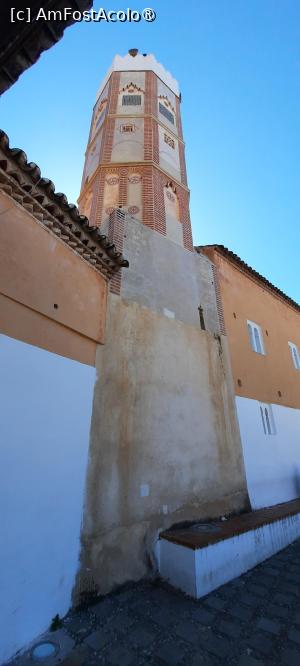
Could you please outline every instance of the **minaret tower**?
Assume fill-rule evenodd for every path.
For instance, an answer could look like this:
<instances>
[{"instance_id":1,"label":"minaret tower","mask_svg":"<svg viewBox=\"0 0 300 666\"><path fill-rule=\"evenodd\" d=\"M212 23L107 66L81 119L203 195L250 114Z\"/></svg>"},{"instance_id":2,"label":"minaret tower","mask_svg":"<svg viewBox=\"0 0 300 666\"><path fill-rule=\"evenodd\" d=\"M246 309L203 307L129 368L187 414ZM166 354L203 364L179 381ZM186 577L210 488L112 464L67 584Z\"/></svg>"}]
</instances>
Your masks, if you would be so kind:
<instances>
[{"instance_id":1,"label":"minaret tower","mask_svg":"<svg viewBox=\"0 0 300 666\"><path fill-rule=\"evenodd\" d=\"M152 55L139 54L137 49L132 49L124 57L116 56L98 92L93 113L86 155L79 203L80 211L88 217L91 225L103 226L104 232L108 233L110 222L116 211L120 210L188 250L193 250L189 211L189 191L187 185L184 142L182 132L180 106L180 95L177 82ZM121 239L115 235L112 239L120 250Z\"/></svg>"},{"instance_id":2,"label":"minaret tower","mask_svg":"<svg viewBox=\"0 0 300 666\"><path fill-rule=\"evenodd\" d=\"M109 285L105 344L98 346L96 358L97 379L94 396L86 496L82 532L81 568L78 577L78 591L105 594L117 585L142 578L157 567L157 538L160 530L182 521L215 516L223 505L225 513L242 508L246 497L240 445L226 339L221 330L216 296L214 266L207 257L193 250L180 109L180 95L177 82L152 55L143 55L132 49L125 57L116 56L98 94L93 113L79 204L93 226L97 225L129 262L129 266L114 275Z\"/></svg>"}]
</instances>

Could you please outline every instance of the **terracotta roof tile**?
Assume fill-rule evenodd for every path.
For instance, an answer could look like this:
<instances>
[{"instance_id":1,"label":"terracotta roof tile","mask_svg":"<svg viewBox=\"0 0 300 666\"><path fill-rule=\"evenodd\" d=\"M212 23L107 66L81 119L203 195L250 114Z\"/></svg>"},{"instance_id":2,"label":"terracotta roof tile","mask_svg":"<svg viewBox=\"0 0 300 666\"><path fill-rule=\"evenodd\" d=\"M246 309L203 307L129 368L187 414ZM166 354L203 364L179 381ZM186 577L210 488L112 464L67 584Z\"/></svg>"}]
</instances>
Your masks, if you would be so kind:
<instances>
[{"instance_id":1,"label":"terracotta roof tile","mask_svg":"<svg viewBox=\"0 0 300 666\"><path fill-rule=\"evenodd\" d=\"M0 7L0 95L8 89L19 77L24 71L37 61L42 52L50 48L62 38L65 29L74 23L73 17L69 15L67 21L53 20L46 20L42 18L37 21L34 20L40 7L46 12L52 10L56 11L68 8L79 11L89 10L92 5L92 0L46 0L42 3L38 0L27 0L27 3L17 0L13 3L3 2ZM10 13L12 3L17 10L24 10L24 5L31 10L31 22L23 21L11 21Z\"/></svg>"},{"instance_id":2,"label":"terracotta roof tile","mask_svg":"<svg viewBox=\"0 0 300 666\"><path fill-rule=\"evenodd\" d=\"M263 276L245 262L236 254L230 250L226 246L219 244L214 245L196 246L195 250L200 253L208 249L212 249L218 252L222 255L241 268L245 272L256 279L256 281L261 283L263 287L264 287L271 291L282 299L286 301L290 305L297 310L300 311L300 305L295 301L274 285Z\"/></svg>"},{"instance_id":3,"label":"terracotta roof tile","mask_svg":"<svg viewBox=\"0 0 300 666\"><path fill-rule=\"evenodd\" d=\"M28 162L25 152L15 148L10 148L8 137L4 131L0 129L0 188L13 198L36 217L38 221L59 237L85 260L92 264L94 268L109 278L121 268L129 265L127 260L116 249L115 245L108 240L99 227L91 227L87 217L80 214L76 205L68 203L67 197L63 193L55 191L55 187L52 181L42 177L39 167L33 162Z\"/></svg>"}]
</instances>

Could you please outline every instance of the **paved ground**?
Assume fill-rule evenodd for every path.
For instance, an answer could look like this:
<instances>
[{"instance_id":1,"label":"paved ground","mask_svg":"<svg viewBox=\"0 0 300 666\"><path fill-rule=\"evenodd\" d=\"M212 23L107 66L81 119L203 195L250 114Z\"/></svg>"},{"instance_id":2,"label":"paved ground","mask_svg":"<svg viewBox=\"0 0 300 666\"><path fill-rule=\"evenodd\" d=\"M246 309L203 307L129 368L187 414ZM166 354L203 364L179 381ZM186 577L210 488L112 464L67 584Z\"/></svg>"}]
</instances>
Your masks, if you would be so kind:
<instances>
[{"instance_id":1,"label":"paved ground","mask_svg":"<svg viewBox=\"0 0 300 666\"><path fill-rule=\"evenodd\" d=\"M42 662L50 666L57 664L65 666L91 666L95 664L111 666L135 666L153 664L160 666L207 666L221 664L230 664L240 666L255 666L279 664L290 666L300 666L300 540L255 569L197 602L160 584L140 584L124 589L81 611L71 613L65 618L63 629L50 634L52 640L61 642L60 657ZM32 659L24 655L10 664L16 666L33 664Z\"/></svg>"}]
</instances>

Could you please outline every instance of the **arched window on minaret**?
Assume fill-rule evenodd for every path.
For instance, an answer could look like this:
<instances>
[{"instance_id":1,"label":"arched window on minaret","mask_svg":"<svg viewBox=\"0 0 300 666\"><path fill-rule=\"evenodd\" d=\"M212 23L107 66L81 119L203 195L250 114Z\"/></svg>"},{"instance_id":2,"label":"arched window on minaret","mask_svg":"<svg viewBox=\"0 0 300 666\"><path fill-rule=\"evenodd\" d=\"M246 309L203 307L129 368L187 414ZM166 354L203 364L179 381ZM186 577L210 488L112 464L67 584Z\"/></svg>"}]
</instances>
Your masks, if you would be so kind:
<instances>
[{"instance_id":1,"label":"arched window on minaret","mask_svg":"<svg viewBox=\"0 0 300 666\"><path fill-rule=\"evenodd\" d=\"M170 181L164 188L164 204L165 208L166 228L166 234L168 238L181 245L183 245L183 237L182 226L180 218L180 209L178 197L176 191L174 184Z\"/></svg>"},{"instance_id":2,"label":"arched window on minaret","mask_svg":"<svg viewBox=\"0 0 300 666\"><path fill-rule=\"evenodd\" d=\"M142 218L142 177L140 173L136 172L129 172L128 177L128 188L127 203L128 213L134 217L141 220Z\"/></svg>"}]
</instances>

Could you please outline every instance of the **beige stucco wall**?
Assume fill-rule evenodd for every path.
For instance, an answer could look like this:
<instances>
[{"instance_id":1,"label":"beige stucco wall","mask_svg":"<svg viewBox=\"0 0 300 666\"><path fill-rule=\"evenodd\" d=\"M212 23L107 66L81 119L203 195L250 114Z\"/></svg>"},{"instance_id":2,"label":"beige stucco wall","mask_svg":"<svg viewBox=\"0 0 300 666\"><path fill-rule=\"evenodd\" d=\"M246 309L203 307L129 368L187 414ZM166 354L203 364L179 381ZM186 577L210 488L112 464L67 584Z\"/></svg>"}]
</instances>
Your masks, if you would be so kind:
<instances>
[{"instance_id":1,"label":"beige stucco wall","mask_svg":"<svg viewBox=\"0 0 300 666\"><path fill-rule=\"evenodd\" d=\"M43 227L32 215L5 193L0 192L0 296L1 302L0 331L9 336L94 366L97 344L104 342L107 290L107 283L104 278L61 241Z\"/></svg>"},{"instance_id":2,"label":"beige stucco wall","mask_svg":"<svg viewBox=\"0 0 300 666\"><path fill-rule=\"evenodd\" d=\"M219 278L226 330L228 337L236 396L255 399L267 403L275 403L298 409L300 408L300 373L294 367L288 342L294 342L300 351L300 313L286 301L270 291L263 283L247 274L215 250L212 257L217 267ZM247 319L257 323L261 328L265 353L264 355L255 353L251 348L247 328ZM238 381L242 382L240 387Z\"/></svg>"},{"instance_id":3,"label":"beige stucco wall","mask_svg":"<svg viewBox=\"0 0 300 666\"><path fill-rule=\"evenodd\" d=\"M95 584L99 592L105 593L115 585L131 579L138 579L155 567L154 548L159 530L182 520L209 517L240 509L247 504L247 496L239 434L237 429L226 338L219 338L197 327L167 317L111 294L105 352L98 346L96 364L98 376L94 397L89 466L82 538L82 567L77 589L84 589Z\"/></svg>"}]
</instances>

